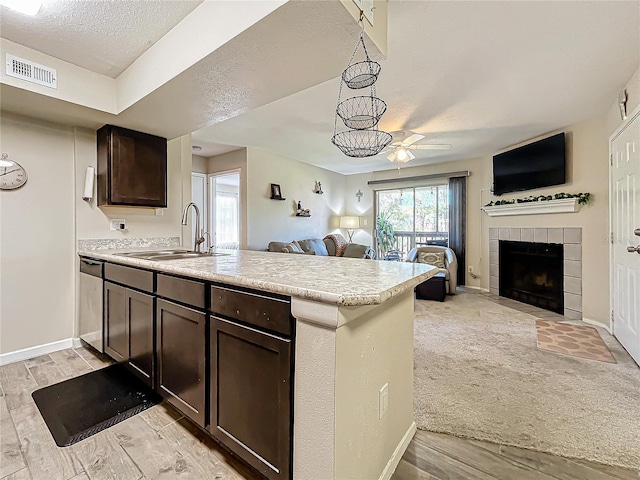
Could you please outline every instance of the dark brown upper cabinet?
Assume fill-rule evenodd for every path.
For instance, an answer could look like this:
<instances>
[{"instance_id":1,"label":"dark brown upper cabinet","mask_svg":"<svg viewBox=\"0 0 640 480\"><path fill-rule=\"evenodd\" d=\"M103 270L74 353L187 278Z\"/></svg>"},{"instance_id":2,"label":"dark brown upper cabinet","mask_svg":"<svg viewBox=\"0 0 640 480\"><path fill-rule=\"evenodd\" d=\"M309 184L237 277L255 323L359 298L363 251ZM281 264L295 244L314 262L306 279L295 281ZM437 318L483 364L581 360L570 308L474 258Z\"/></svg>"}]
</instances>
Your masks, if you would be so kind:
<instances>
[{"instance_id":1,"label":"dark brown upper cabinet","mask_svg":"<svg viewBox=\"0 0 640 480\"><path fill-rule=\"evenodd\" d=\"M167 139L111 125L105 125L97 131L97 152L98 180L97 193L99 206L130 206L163 208L167 206Z\"/></svg>"}]
</instances>

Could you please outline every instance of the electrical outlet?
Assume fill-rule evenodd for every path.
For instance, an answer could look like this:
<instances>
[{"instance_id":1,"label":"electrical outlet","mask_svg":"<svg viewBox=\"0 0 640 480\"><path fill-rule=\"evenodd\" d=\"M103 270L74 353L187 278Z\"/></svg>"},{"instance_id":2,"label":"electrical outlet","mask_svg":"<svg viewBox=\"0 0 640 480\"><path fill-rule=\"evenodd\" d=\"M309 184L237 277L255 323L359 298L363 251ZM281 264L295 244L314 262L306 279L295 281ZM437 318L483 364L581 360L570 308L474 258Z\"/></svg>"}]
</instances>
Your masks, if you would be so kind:
<instances>
[{"instance_id":1,"label":"electrical outlet","mask_svg":"<svg viewBox=\"0 0 640 480\"><path fill-rule=\"evenodd\" d=\"M388 410L388 382L379 390L379 419L382 419Z\"/></svg>"},{"instance_id":2,"label":"electrical outlet","mask_svg":"<svg viewBox=\"0 0 640 480\"><path fill-rule=\"evenodd\" d=\"M121 231L126 230L126 224L124 219L110 219L110 230L115 231Z\"/></svg>"}]
</instances>

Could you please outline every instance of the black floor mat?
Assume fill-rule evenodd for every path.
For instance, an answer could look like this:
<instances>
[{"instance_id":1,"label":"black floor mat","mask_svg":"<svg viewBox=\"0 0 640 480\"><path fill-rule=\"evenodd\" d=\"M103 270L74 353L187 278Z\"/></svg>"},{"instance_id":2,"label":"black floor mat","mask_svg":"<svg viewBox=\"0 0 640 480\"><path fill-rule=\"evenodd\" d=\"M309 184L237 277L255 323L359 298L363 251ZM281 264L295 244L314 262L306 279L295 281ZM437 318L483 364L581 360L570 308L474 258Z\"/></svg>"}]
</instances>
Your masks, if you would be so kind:
<instances>
[{"instance_id":1,"label":"black floor mat","mask_svg":"<svg viewBox=\"0 0 640 480\"><path fill-rule=\"evenodd\" d=\"M46 387L33 392L32 396L50 431L57 445L62 447L71 445L120 422L160 402L162 398L148 387L121 364L116 364L105 368Z\"/></svg>"}]
</instances>

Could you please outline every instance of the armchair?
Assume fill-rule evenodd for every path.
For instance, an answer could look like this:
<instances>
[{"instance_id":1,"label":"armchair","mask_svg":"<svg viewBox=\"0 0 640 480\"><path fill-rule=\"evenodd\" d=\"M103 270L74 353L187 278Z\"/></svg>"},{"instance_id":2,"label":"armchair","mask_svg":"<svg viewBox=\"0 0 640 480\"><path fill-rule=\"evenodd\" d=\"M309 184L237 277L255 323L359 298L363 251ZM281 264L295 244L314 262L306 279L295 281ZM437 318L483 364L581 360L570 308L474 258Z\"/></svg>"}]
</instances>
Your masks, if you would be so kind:
<instances>
[{"instance_id":1,"label":"armchair","mask_svg":"<svg viewBox=\"0 0 640 480\"><path fill-rule=\"evenodd\" d=\"M439 272L444 273L447 287L447 293L452 294L456 294L457 280L457 259L453 250L447 247L430 245L430 246L415 247L409 252L405 261L410 262L418 262L419 253L423 252L428 253L444 253L445 268L439 268Z\"/></svg>"}]
</instances>

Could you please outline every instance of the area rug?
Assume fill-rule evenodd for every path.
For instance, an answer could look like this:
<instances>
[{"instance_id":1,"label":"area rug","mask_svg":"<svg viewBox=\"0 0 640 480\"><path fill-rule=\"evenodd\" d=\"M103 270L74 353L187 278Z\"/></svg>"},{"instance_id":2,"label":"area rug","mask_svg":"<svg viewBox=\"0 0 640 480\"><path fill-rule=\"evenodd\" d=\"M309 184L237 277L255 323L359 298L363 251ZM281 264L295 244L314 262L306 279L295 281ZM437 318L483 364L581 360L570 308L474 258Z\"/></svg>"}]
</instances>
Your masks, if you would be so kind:
<instances>
[{"instance_id":1,"label":"area rug","mask_svg":"<svg viewBox=\"0 0 640 480\"><path fill-rule=\"evenodd\" d=\"M598 361L610 363L617 363L599 334L596 328L588 326L569 324L551 320L536 320L537 346L540 349L562 354Z\"/></svg>"},{"instance_id":2,"label":"area rug","mask_svg":"<svg viewBox=\"0 0 640 480\"><path fill-rule=\"evenodd\" d=\"M640 470L640 370L613 337L605 333L602 337L618 363L605 363L543 351L536 348L536 317L496 303L480 294L460 294L446 298L446 302L416 301L414 387L416 424L421 429L487 441Z\"/></svg>"}]
</instances>

